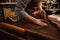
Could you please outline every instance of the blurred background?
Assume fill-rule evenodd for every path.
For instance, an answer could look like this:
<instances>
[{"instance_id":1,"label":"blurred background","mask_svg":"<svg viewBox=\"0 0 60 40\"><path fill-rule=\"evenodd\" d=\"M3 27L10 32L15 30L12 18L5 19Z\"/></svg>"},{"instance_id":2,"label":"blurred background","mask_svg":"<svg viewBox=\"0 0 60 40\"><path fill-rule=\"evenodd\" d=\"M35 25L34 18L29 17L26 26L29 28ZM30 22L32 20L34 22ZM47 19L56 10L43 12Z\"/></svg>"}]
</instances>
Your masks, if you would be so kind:
<instances>
[{"instance_id":1,"label":"blurred background","mask_svg":"<svg viewBox=\"0 0 60 40\"><path fill-rule=\"evenodd\" d=\"M15 6L17 2L16 2L16 0L0 0L0 22L4 22L7 21L8 19L11 20L12 22L15 22L16 21L16 19L14 19L16 17L16 13L14 11L15 10ZM44 34L45 33L46 35L50 35L51 34L52 37L49 36L47 36L47 39L52 38L53 39L54 38L55 39L54 37L57 37L57 35L59 35L60 34L60 30L59 31L57 27L55 27L57 25L51 23L54 27L51 26L51 27L46 27L46 28L44 27L42 28L40 26L38 26L32 23L31 23L30 24L27 22L26 24L25 20L23 20L25 23L23 23L20 21L19 24L18 23L11 23L22 27L22 28L26 28L26 29L28 28L28 29L35 30L39 31L38 33L40 32L42 34L43 33ZM41 1L42 7L45 11L48 16L48 17L56 18L58 20L57 22L59 23L58 25L60 25L60 23L59 23L60 22L60 0L43 0ZM9 32L4 31L4 29L3 30L0 29L0 39L3 39L4 40L4 39L9 39L12 40L13 39L13 40L25 40L25 37L22 38L22 37L17 37L17 36L15 36L14 34L11 34ZM27 40L29 40L30 39L30 40L33 40L34 39L35 40L37 38L35 36L31 37L32 35L30 36L30 35L28 35L29 37L26 37L29 38ZM45 39L43 39L44 37L41 37L41 40L43 39L43 40L45 40L46 38ZM16 33L18 32L15 29ZM47 32L48 34L46 34ZM26 36L25 34L24 36ZM30 39L30 38L32 38L32 39ZM59 39L57 38L57 40ZM37 9L34 9L37 10ZM55 21L52 21L55 22ZM36 28L36 29L33 29ZM20 24L22 24L20 25ZM12 30L10 29L10 30ZM42 30L40 31L40 30ZM14 33L12 32L12 33ZM56 34L56 36L55 35ZM12 35L14 35L12 36ZM36 7L35 7L36 8ZM55 19L54 19L55 20ZM9 21L8 21L9 22ZM59 22L58 21L59 21ZM57 24L57 23L56 23ZM15 26L14 26L15 27ZM55 33L55 34L54 34ZM18 34L19 35L19 34ZM44 36L44 35L43 35ZM53 35L54 35L54 36ZM60 37L60 36L59 36ZM21 39L20 38L21 38ZM40 39L40 38L39 38ZM38 40L38 39L37 40Z\"/></svg>"},{"instance_id":2,"label":"blurred background","mask_svg":"<svg viewBox=\"0 0 60 40\"><path fill-rule=\"evenodd\" d=\"M5 18L5 20L10 17L14 17L14 16L17 16L15 15L14 8L15 8L16 0L0 0L0 16L3 15L3 17L2 18L4 19ZM43 8L46 12L47 15L50 15L50 14L60 14L60 5L59 5L60 4L60 0L42 0L41 3ZM5 17L3 18L3 17ZM1 19L1 18L0 18ZM12 19L11 19L12 20ZM13 21L14 21L14 20Z\"/></svg>"}]
</instances>

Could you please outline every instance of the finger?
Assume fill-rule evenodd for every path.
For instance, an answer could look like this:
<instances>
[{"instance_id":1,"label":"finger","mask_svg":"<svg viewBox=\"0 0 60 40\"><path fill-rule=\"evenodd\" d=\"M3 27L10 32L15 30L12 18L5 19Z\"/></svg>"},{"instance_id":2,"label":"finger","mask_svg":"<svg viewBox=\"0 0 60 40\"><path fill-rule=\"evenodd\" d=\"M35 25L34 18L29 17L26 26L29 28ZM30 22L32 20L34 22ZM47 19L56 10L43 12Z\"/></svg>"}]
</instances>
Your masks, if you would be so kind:
<instances>
[{"instance_id":1,"label":"finger","mask_svg":"<svg viewBox=\"0 0 60 40\"><path fill-rule=\"evenodd\" d=\"M43 22L39 25L44 26L49 26L45 23Z\"/></svg>"}]
</instances>

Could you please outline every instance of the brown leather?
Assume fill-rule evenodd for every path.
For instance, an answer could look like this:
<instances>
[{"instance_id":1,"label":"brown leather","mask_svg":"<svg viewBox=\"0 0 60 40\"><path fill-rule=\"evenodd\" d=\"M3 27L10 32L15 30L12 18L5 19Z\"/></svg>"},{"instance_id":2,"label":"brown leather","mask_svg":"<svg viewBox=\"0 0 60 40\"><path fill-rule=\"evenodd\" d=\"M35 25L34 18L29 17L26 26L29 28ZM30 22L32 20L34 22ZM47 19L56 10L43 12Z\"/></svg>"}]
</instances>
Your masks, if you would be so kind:
<instances>
[{"instance_id":1,"label":"brown leather","mask_svg":"<svg viewBox=\"0 0 60 40\"><path fill-rule=\"evenodd\" d=\"M58 30L60 30L57 25L51 22L51 20L47 20L47 22L45 21L48 25L47 27L43 27L32 23L33 22L26 20L28 19L21 19L23 20L16 23L9 22L11 23L11 24L22 27L22 28L31 30L38 33L38 34L43 36L42 38L45 39L46 38L43 38L44 37L48 38L45 40L49 39L47 40L60 40L60 31ZM32 35L31 34L31 36L32 36Z\"/></svg>"}]
</instances>

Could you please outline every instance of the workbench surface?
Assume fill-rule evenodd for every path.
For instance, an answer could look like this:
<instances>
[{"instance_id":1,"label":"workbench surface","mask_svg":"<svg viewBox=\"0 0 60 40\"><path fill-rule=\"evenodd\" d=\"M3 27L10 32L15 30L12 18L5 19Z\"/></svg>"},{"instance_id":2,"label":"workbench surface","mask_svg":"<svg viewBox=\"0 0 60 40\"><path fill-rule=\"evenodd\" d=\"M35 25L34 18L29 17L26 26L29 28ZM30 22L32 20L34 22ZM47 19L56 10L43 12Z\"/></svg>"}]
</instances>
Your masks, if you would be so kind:
<instances>
[{"instance_id":1,"label":"workbench surface","mask_svg":"<svg viewBox=\"0 0 60 40\"><path fill-rule=\"evenodd\" d=\"M60 30L59 32L60 29L57 25L53 23L49 20L46 22L48 22L48 26L47 27L43 27L35 24L30 21L26 20L27 19L23 19L20 21L15 23L11 23L10 21L10 25L11 24L21 27L25 29L28 29L38 33L44 37L47 38L49 38L49 40L60 40ZM32 35L31 34L31 36L32 36Z\"/></svg>"}]
</instances>

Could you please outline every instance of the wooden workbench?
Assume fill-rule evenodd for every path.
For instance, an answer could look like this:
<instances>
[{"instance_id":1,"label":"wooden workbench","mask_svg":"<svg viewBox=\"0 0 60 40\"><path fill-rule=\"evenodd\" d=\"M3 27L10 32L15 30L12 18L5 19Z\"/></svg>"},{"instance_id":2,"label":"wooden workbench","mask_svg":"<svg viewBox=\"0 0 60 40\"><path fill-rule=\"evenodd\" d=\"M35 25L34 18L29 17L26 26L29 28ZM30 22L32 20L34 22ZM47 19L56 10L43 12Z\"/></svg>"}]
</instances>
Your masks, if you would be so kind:
<instances>
[{"instance_id":1,"label":"wooden workbench","mask_svg":"<svg viewBox=\"0 0 60 40\"><path fill-rule=\"evenodd\" d=\"M59 25L58 25L53 22L55 20L51 20L51 18L48 18L50 19L46 22L48 22L48 26L47 27L43 27L35 24L30 21L29 21L26 19L22 19L21 21L14 23L13 24L10 20L10 25L11 24L18 26L22 28L31 30L38 33L39 35L43 35L42 36L41 38L37 38L34 36L27 33L28 34L27 39L34 40L39 40L37 39L41 40L39 39L48 40L60 40L60 30ZM8 24L9 22L9 21L7 22Z\"/></svg>"}]
</instances>

